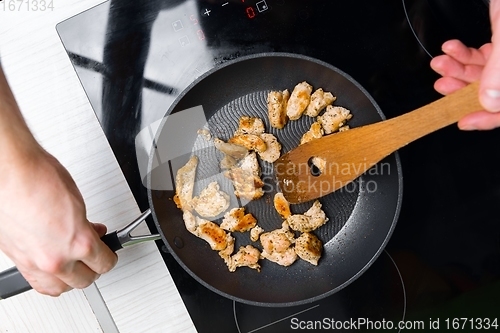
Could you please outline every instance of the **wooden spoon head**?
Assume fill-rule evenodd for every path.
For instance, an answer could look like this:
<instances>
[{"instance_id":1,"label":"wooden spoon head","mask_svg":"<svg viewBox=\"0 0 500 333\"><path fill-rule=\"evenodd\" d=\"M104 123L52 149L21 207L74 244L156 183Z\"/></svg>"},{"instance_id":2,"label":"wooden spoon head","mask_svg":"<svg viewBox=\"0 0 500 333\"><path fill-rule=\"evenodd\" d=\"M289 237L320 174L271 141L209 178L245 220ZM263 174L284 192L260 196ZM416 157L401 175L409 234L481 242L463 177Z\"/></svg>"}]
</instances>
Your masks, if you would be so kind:
<instances>
[{"instance_id":1,"label":"wooden spoon head","mask_svg":"<svg viewBox=\"0 0 500 333\"><path fill-rule=\"evenodd\" d=\"M299 203L313 200L331 193L345 186L361 175L388 154L372 147L377 144L363 139L365 128L361 127L343 132L327 136L301 145L280 157L274 164L276 178L285 197L290 203Z\"/></svg>"}]
</instances>

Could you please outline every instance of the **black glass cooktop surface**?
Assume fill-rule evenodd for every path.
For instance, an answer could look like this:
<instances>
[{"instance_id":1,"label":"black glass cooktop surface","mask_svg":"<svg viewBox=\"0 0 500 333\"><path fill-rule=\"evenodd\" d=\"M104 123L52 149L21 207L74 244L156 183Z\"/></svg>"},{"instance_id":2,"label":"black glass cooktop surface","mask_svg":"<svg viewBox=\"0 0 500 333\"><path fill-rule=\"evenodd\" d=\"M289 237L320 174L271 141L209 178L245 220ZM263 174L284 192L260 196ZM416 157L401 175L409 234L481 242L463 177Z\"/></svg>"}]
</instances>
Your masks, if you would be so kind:
<instances>
[{"instance_id":1,"label":"black glass cooktop surface","mask_svg":"<svg viewBox=\"0 0 500 333\"><path fill-rule=\"evenodd\" d=\"M241 56L265 52L287 52L305 55L322 60L349 74L371 94L388 119L440 98L432 88L437 76L429 67L430 58L439 54L441 43L450 38L458 38L477 48L489 40L488 1L479 0L457 1L433 0L374 1L208 0L155 0L147 1L111 0L60 23L57 30L131 189L141 209L149 208L144 184L145 166L136 162L146 155L156 126L175 99L193 80L214 67ZM365 274L338 293L313 303L294 307L274 308L252 306L234 302L207 289L186 273L160 242L159 249L198 331L203 332L291 332L299 330L320 330L359 331L383 330L408 331L452 330L473 331L481 326L495 328L500 311L500 175L498 168L500 131L465 133L451 125L400 150L404 186L403 205L397 226L385 250ZM402 319L405 329L401 330L396 326Z\"/></svg>"}]
</instances>

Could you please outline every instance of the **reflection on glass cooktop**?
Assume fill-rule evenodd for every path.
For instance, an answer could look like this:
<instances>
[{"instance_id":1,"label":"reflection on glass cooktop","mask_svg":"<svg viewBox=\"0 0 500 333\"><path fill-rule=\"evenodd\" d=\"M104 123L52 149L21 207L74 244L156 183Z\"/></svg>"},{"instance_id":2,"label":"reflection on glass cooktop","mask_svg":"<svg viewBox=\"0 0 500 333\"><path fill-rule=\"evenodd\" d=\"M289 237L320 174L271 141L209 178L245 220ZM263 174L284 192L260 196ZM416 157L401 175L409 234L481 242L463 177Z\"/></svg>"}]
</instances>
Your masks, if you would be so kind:
<instances>
[{"instance_id":1,"label":"reflection on glass cooktop","mask_svg":"<svg viewBox=\"0 0 500 333\"><path fill-rule=\"evenodd\" d=\"M177 96L197 77L227 61L246 55L272 51L302 54L323 60L349 74L369 92L389 119L439 98L432 85L437 76L429 68L430 57L439 54L439 45L449 38L458 38L478 47L489 40L488 8L484 0L466 0L457 7L456 2L443 0L362 1L222 0L153 0L146 2L111 0L60 23L57 30L139 206L144 211L148 206L136 154L148 151L147 140L135 140L139 135L153 137L155 122L162 118ZM477 133L464 133L450 126L401 149L404 189L402 211L395 231L384 252L368 271L346 288L322 300L298 307L280 308L263 308L236 303L205 288L188 275L160 243L159 248L199 332L290 332L304 329L318 321L324 324L313 331L339 329L335 326L363 318L375 325L385 320L425 326L423 332L435 328L436 322L446 328L446 319L461 318L495 319L500 311L500 226L499 222L500 178L496 145L500 138L499 130ZM367 331L379 329L371 325L358 329Z\"/></svg>"}]
</instances>

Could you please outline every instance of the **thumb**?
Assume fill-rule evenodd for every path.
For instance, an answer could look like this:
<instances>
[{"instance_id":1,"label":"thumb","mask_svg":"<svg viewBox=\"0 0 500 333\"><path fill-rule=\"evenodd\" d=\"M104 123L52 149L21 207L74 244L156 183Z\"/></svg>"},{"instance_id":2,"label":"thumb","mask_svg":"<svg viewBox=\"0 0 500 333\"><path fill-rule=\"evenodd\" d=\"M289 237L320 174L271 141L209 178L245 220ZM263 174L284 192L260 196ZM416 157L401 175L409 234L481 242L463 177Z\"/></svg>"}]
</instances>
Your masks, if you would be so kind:
<instances>
[{"instance_id":1,"label":"thumb","mask_svg":"<svg viewBox=\"0 0 500 333\"><path fill-rule=\"evenodd\" d=\"M492 50L485 66L481 77L480 94L479 98L482 105L487 111L494 112L500 112L500 0L492 0L490 3L490 17L492 29Z\"/></svg>"},{"instance_id":2,"label":"thumb","mask_svg":"<svg viewBox=\"0 0 500 333\"><path fill-rule=\"evenodd\" d=\"M104 224L98 223L91 223L94 229L97 233L100 236L98 237L103 237L106 233L107 232L107 228Z\"/></svg>"}]
</instances>

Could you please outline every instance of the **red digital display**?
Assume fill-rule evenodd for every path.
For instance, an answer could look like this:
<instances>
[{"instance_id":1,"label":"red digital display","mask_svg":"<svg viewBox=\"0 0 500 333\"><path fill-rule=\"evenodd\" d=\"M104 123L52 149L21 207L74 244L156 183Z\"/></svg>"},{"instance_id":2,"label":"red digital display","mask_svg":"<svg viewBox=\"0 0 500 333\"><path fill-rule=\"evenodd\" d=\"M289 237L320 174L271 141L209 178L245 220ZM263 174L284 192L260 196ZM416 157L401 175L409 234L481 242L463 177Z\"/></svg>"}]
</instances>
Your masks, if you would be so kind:
<instances>
[{"instance_id":1,"label":"red digital display","mask_svg":"<svg viewBox=\"0 0 500 333\"><path fill-rule=\"evenodd\" d=\"M246 10L247 17L250 19L253 19L256 15L254 9L251 7L247 7Z\"/></svg>"}]
</instances>

